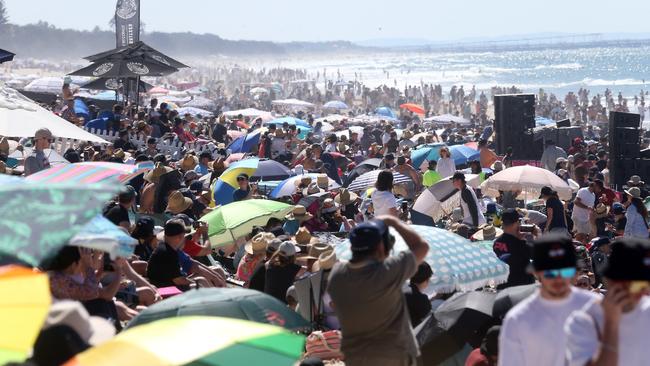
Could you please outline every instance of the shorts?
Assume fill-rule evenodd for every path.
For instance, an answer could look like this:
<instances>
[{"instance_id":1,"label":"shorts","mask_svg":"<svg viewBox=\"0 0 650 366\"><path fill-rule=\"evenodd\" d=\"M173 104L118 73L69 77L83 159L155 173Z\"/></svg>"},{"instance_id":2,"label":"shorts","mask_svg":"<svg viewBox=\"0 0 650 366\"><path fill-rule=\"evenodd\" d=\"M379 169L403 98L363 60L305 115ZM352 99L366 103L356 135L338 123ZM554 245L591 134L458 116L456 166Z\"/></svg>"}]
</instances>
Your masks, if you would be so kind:
<instances>
[{"instance_id":1,"label":"shorts","mask_svg":"<svg viewBox=\"0 0 650 366\"><path fill-rule=\"evenodd\" d=\"M573 227L573 231L578 234L587 234L587 235L591 234L592 230L591 222L589 220L585 221L581 221L576 219L573 219L574 226Z\"/></svg>"}]
</instances>

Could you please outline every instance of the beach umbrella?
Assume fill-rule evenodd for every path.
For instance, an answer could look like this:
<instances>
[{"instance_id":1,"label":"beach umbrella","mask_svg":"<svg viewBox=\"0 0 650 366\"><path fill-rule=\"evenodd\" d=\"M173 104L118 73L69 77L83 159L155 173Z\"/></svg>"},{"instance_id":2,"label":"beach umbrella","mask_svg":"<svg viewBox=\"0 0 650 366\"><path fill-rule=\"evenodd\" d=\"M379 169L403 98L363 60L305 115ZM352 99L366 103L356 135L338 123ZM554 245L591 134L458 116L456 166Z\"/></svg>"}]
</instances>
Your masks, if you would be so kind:
<instances>
[{"instance_id":1,"label":"beach umbrella","mask_svg":"<svg viewBox=\"0 0 650 366\"><path fill-rule=\"evenodd\" d=\"M473 245L466 239L448 230L428 226L412 225L413 229L428 243L429 249L425 260L432 267L434 275L431 279L427 292L449 293L457 291L471 291L485 286L506 283L509 272L509 266L497 258L493 251L489 251ZM335 247L337 256L348 261L352 255L349 240ZM399 234L391 228L391 234L395 235L396 241L394 247L394 252L408 251L408 247Z\"/></svg>"},{"instance_id":2,"label":"beach umbrella","mask_svg":"<svg viewBox=\"0 0 650 366\"><path fill-rule=\"evenodd\" d=\"M44 77L33 80L25 86L24 90L27 91L33 92L48 93L57 94L61 93L64 80L62 77ZM73 87L73 85L70 86Z\"/></svg>"},{"instance_id":3,"label":"beach umbrella","mask_svg":"<svg viewBox=\"0 0 650 366\"><path fill-rule=\"evenodd\" d=\"M412 208L412 210L431 217L436 222L446 215L450 214L455 207L460 207L460 193L453 185L451 177L447 177L426 189L419 195ZM467 174L466 179L468 186L475 188L479 186L479 175Z\"/></svg>"},{"instance_id":4,"label":"beach umbrella","mask_svg":"<svg viewBox=\"0 0 650 366\"><path fill-rule=\"evenodd\" d=\"M231 153L247 153L251 152L254 148L258 146L262 133L261 128L257 130L246 134L235 139L228 145L227 149L231 151Z\"/></svg>"},{"instance_id":5,"label":"beach umbrella","mask_svg":"<svg viewBox=\"0 0 650 366\"><path fill-rule=\"evenodd\" d=\"M380 166L382 159L376 158L372 158L364 161L357 165L345 178L343 186L346 187L350 185L355 179L364 174L368 172L376 169Z\"/></svg>"},{"instance_id":6,"label":"beach umbrella","mask_svg":"<svg viewBox=\"0 0 650 366\"><path fill-rule=\"evenodd\" d=\"M417 114L424 115L425 113L425 111L423 107L416 104L410 103L400 104L400 108L405 109Z\"/></svg>"},{"instance_id":7,"label":"beach umbrella","mask_svg":"<svg viewBox=\"0 0 650 366\"><path fill-rule=\"evenodd\" d=\"M440 157L439 152L441 148L447 145L443 143L435 143L433 144L428 144L419 146L415 149L411 151L411 156L412 166L416 167L420 167L425 161L435 160L436 162Z\"/></svg>"},{"instance_id":8,"label":"beach umbrella","mask_svg":"<svg viewBox=\"0 0 650 366\"><path fill-rule=\"evenodd\" d=\"M547 186L558 192L559 198L565 200L571 199L573 192L570 186L563 180L554 173L542 168L525 165L505 169L491 176L484 182L480 186L482 191L485 195L492 196L498 195L498 191L520 191L522 196L537 198L542 188Z\"/></svg>"},{"instance_id":9,"label":"beach umbrella","mask_svg":"<svg viewBox=\"0 0 650 366\"><path fill-rule=\"evenodd\" d=\"M373 170L363 174L350 183L350 184L347 188L351 191L357 192L374 186L376 182L378 176L381 170ZM397 185L412 182L411 178L396 172L392 172L393 176L393 181L394 185Z\"/></svg>"},{"instance_id":10,"label":"beach umbrella","mask_svg":"<svg viewBox=\"0 0 650 366\"><path fill-rule=\"evenodd\" d=\"M323 108L330 109L338 110L349 109L349 107L344 102L335 100L333 100L328 102L323 105Z\"/></svg>"},{"instance_id":11,"label":"beach umbrella","mask_svg":"<svg viewBox=\"0 0 650 366\"><path fill-rule=\"evenodd\" d=\"M26 178L27 181L45 183L58 183L62 182L86 184L87 183L96 183L109 180L117 180L123 183L127 182L136 176L154 168L152 162L145 162L135 165L106 162L82 162L80 163L58 165L38 172L31 175Z\"/></svg>"},{"instance_id":12,"label":"beach umbrella","mask_svg":"<svg viewBox=\"0 0 650 366\"><path fill-rule=\"evenodd\" d=\"M451 156L457 166L462 165L468 164L469 162L478 160L480 156L479 150L463 145L451 145L449 149Z\"/></svg>"},{"instance_id":13,"label":"beach umbrella","mask_svg":"<svg viewBox=\"0 0 650 366\"><path fill-rule=\"evenodd\" d=\"M192 290L157 303L144 310L129 323L128 328L150 323L157 320L174 317L198 315L240 319L279 326L294 331L304 331L310 329L310 324L303 318L280 301L272 296L258 291L242 288L202 288L196 290Z\"/></svg>"},{"instance_id":14,"label":"beach umbrella","mask_svg":"<svg viewBox=\"0 0 650 366\"><path fill-rule=\"evenodd\" d=\"M69 75L79 76L110 77L121 78L132 77L130 78L149 76L164 76L178 71L178 69L162 62L147 55L131 55L124 53L114 53L101 58L96 59L89 65L71 73Z\"/></svg>"},{"instance_id":15,"label":"beach umbrella","mask_svg":"<svg viewBox=\"0 0 650 366\"><path fill-rule=\"evenodd\" d=\"M246 159L234 162L219 176L214 185L213 194L214 201L218 204L223 205L233 202L232 194L239 188L236 177L242 174L246 174L250 177L254 174L258 167L260 159L256 158Z\"/></svg>"},{"instance_id":16,"label":"beach umbrella","mask_svg":"<svg viewBox=\"0 0 650 366\"><path fill-rule=\"evenodd\" d=\"M537 127L543 126L547 126L552 124L556 124L556 121L552 119L545 117L540 116L536 116L535 119L535 123Z\"/></svg>"},{"instance_id":17,"label":"beach umbrella","mask_svg":"<svg viewBox=\"0 0 650 366\"><path fill-rule=\"evenodd\" d=\"M507 313L512 307L531 295L540 287L536 284L529 284L531 285L526 285L510 287L498 291L493 306L492 312L494 319L500 322L502 321Z\"/></svg>"},{"instance_id":18,"label":"beach umbrella","mask_svg":"<svg viewBox=\"0 0 650 366\"><path fill-rule=\"evenodd\" d=\"M273 189L269 195L270 198L278 198L286 196L290 196L296 192L297 183L304 177L310 177L314 183L317 178L318 174L312 173L301 175L292 176L286 179L281 182ZM334 190L340 188L340 185L330 178L328 176L328 191Z\"/></svg>"},{"instance_id":19,"label":"beach umbrella","mask_svg":"<svg viewBox=\"0 0 650 366\"><path fill-rule=\"evenodd\" d=\"M51 166L62 164L69 164L69 161L59 154L56 150L50 149L44 149L43 151L44 155L48 158ZM31 155L34 149L26 147L23 147L23 151L16 150L7 157L16 159L20 162L24 162L25 158Z\"/></svg>"},{"instance_id":20,"label":"beach umbrella","mask_svg":"<svg viewBox=\"0 0 650 366\"><path fill-rule=\"evenodd\" d=\"M460 116L457 116L449 114L442 114L444 115L440 115L427 118L424 120L425 122L448 123L455 123L464 125L469 124L470 124L471 121Z\"/></svg>"},{"instance_id":21,"label":"beach umbrella","mask_svg":"<svg viewBox=\"0 0 650 366\"><path fill-rule=\"evenodd\" d=\"M180 116L182 116L186 114L190 114L191 116L196 117L197 115L201 115L203 117L212 117L213 113L209 111L202 109L194 107L184 107L177 109L177 113L178 112Z\"/></svg>"},{"instance_id":22,"label":"beach umbrella","mask_svg":"<svg viewBox=\"0 0 650 366\"><path fill-rule=\"evenodd\" d=\"M492 292L470 291L471 292L458 293L449 298L435 310L434 315L441 327L447 331L461 344L470 340L477 332L481 333L486 330L492 323L492 310L497 294Z\"/></svg>"},{"instance_id":23,"label":"beach umbrella","mask_svg":"<svg viewBox=\"0 0 650 366\"><path fill-rule=\"evenodd\" d=\"M15 55L14 53L1 49L0 50L0 64L5 62L12 61Z\"/></svg>"},{"instance_id":24,"label":"beach umbrella","mask_svg":"<svg viewBox=\"0 0 650 366\"><path fill-rule=\"evenodd\" d=\"M302 127L311 128L311 127L308 122L305 121L301 119L293 117L280 117L264 123L266 125L275 124L273 125L281 126L285 123L286 123L290 126L294 125L298 127Z\"/></svg>"},{"instance_id":25,"label":"beach umbrella","mask_svg":"<svg viewBox=\"0 0 650 366\"><path fill-rule=\"evenodd\" d=\"M98 78L94 80L80 86L80 88L86 89L97 90L118 90L123 88L123 83L121 79L115 78ZM153 85L140 80L139 85L139 91L147 91L153 88Z\"/></svg>"},{"instance_id":26,"label":"beach umbrella","mask_svg":"<svg viewBox=\"0 0 650 366\"><path fill-rule=\"evenodd\" d=\"M83 58L92 62L102 59L108 56L117 55L124 57L132 57L145 56L166 65L176 68L187 68L190 67L164 54L141 41L139 41L121 48L113 49L89 56Z\"/></svg>"},{"instance_id":27,"label":"beach umbrella","mask_svg":"<svg viewBox=\"0 0 650 366\"><path fill-rule=\"evenodd\" d=\"M375 109L374 113L377 115L394 119L398 118L397 117L397 116L393 110L391 108L387 107L380 107L376 109Z\"/></svg>"},{"instance_id":28,"label":"beach umbrella","mask_svg":"<svg viewBox=\"0 0 650 366\"><path fill-rule=\"evenodd\" d=\"M86 184L68 183L55 183L43 184L16 177L0 175L0 210L4 218L0 222L0 264L21 263L36 266L63 246L93 218L100 212L105 202L118 192L120 186L112 182Z\"/></svg>"},{"instance_id":29,"label":"beach umbrella","mask_svg":"<svg viewBox=\"0 0 650 366\"><path fill-rule=\"evenodd\" d=\"M269 90L265 88L261 87L257 87L250 89L250 93L253 94L269 94Z\"/></svg>"},{"instance_id":30,"label":"beach umbrella","mask_svg":"<svg viewBox=\"0 0 650 366\"><path fill-rule=\"evenodd\" d=\"M38 105L15 90L7 87L0 86L0 136L13 137L34 137L35 132L39 129L46 127L50 130L55 137L64 138L107 144L109 142L101 138L80 128Z\"/></svg>"},{"instance_id":31,"label":"beach umbrella","mask_svg":"<svg viewBox=\"0 0 650 366\"><path fill-rule=\"evenodd\" d=\"M0 291L3 295L0 299L0 321L6 331L0 332L0 364L23 361L29 354L47 316L51 302L51 298L48 275L28 268L12 265L0 267Z\"/></svg>"},{"instance_id":32,"label":"beach umbrella","mask_svg":"<svg viewBox=\"0 0 650 366\"><path fill-rule=\"evenodd\" d=\"M216 106L215 102L207 98L199 96L196 96L191 100L186 103L183 104L184 107L192 107L204 109L212 109Z\"/></svg>"},{"instance_id":33,"label":"beach umbrella","mask_svg":"<svg viewBox=\"0 0 650 366\"><path fill-rule=\"evenodd\" d=\"M148 91L148 94L154 95L155 94L160 94L164 95L169 94L169 90L163 87L159 86L155 86Z\"/></svg>"},{"instance_id":34,"label":"beach umbrella","mask_svg":"<svg viewBox=\"0 0 650 366\"><path fill-rule=\"evenodd\" d=\"M271 102L273 105L277 105L295 108L311 108L315 107L315 105L309 102L303 101L296 99L286 99L282 100L275 100Z\"/></svg>"},{"instance_id":35,"label":"beach umbrella","mask_svg":"<svg viewBox=\"0 0 650 366\"><path fill-rule=\"evenodd\" d=\"M119 257L126 258L130 257L133 253L138 241L132 237L120 227L117 226L103 216L99 214L87 224L74 236L70 239L69 244L73 246L78 246L102 251L108 253L112 259Z\"/></svg>"},{"instance_id":36,"label":"beach umbrella","mask_svg":"<svg viewBox=\"0 0 650 366\"><path fill-rule=\"evenodd\" d=\"M304 349L304 336L296 335L280 327L237 319L202 316L189 316L165 319L141 326L130 328L108 341L78 354L64 365L69 366L97 366L130 365L165 366L199 365L204 366L233 366L244 365L293 366L300 357Z\"/></svg>"},{"instance_id":37,"label":"beach umbrella","mask_svg":"<svg viewBox=\"0 0 650 366\"><path fill-rule=\"evenodd\" d=\"M235 117L242 115L242 117L248 117L252 118L268 114L270 115L270 112L260 110L253 108L248 108L244 109L236 110L224 112L223 115L230 118Z\"/></svg>"},{"instance_id":38,"label":"beach umbrella","mask_svg":"<svg viewBox=\"0 0 650 366\"><path fill-rule=\"evenodd\" d=\"M234 202L218 207L201 218L200 220L209 224L208 233L212 246L222 246L234 243L236 240L249 234L254 226L264 226L270 218L283 219L293 208L294 206L275 201L259 199L250 199L248 200Z\"/></svg>"},{"instance_id":39,"label":"beach umbrella","mask_svg":"<svg viewBox=\"0 0 650 366\"><path fill-rule=\"evenodd\" d=\"M293 174L290 169L281 163L277 161L268 159L260 159L258 165L257 169L254 174L250 177L251 181L268 180L282 180L287 178Z\"/></svg>"}]
</instances>

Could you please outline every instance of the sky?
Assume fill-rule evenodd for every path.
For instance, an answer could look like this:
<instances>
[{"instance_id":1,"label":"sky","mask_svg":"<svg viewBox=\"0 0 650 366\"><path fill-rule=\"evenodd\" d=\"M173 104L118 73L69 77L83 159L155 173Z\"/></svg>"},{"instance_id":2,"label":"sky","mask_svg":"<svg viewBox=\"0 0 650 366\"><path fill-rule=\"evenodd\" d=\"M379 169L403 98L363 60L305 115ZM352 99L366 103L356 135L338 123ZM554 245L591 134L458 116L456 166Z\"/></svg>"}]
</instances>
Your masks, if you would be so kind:
<instances>
[{"instance_id":1,"label":"sky","mask_svg":"<svg viewBox=\"0 0 650 366\"><path fill-rule=\"evenodd\" d=\"M413 0L409 1L363 0L141 0L142 18L147 31L214 33L226 39L266 40L279 42L345 40L356 42L379 39L413 39L438 41L544 33L650 33L650 22L646 19L650 13L650 0L631 0L622 8L608 0L549 0L537 1L505 0ZM97 26L108 30L108 23L114 12L116 0L4 0L12 23L17 24L33 23L43 20L58 27L90 30ZM613 13L615 6L619 10Z\"/></svg>"}]
</instances>

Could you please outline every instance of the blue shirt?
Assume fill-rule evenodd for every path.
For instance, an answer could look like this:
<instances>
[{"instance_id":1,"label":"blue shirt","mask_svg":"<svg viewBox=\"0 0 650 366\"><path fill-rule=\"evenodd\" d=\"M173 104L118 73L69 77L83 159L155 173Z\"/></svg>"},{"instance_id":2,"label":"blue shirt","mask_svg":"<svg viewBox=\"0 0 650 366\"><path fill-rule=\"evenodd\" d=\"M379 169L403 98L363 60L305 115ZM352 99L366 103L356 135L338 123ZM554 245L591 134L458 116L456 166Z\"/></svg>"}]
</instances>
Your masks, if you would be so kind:
<instances>
[{"instance_id":1,"label":"blue shirt","mask_svg":"<svg viewBox=\"0 0 650 366\"><path fill-rule=\"evenodd\" d=\"M234 202L244 200L248 195L250 191L250 187L248 190L237 189L233 194L233 200Z\"/></svg>"},{"instance_id":2,"label":"blue shirt","mask_svg":"<svg viewBox=\"0 0 650 366\"><path fill-rule=\"evenodd\" d=\"M179 262L180 263L181 271L184 276L191 274L191 269L193 264L192 260L188 254L181 250L177 250Z\"/></svg>"},{"instance_id":3,"label":"blue shirt","mask_svg":"<svg viewBox=\"0 0 650 366\"><path fill-rule=\"evenodd\" d=\"M283 228L283 230L289 235L295 235L297 232L300 226L298 220L288 220L284 223Z\"/></svg>"},{"instance_id":4,"label":"blue shirt","mask_svg":"<svg viewBox=\"0 0 650 366\"><path fill-rule=\"evenodd\" d=\"M85 125L86 128L93 128L99 130L107 130L107 125L108 119L103 118L99 118L87 122Z\"/></svg>"},{"instance_id":5,"label":"blue shirt","mask_svg":"<svg viewBox=\"0 0 650 366\"><path fill-rule=\"evenodd\" d=\"M195 167L194 171L198 174L202 176L208 174L209 172L208 166L207 165L203 165L199 164Z\"/></svg>"}]
</instances>

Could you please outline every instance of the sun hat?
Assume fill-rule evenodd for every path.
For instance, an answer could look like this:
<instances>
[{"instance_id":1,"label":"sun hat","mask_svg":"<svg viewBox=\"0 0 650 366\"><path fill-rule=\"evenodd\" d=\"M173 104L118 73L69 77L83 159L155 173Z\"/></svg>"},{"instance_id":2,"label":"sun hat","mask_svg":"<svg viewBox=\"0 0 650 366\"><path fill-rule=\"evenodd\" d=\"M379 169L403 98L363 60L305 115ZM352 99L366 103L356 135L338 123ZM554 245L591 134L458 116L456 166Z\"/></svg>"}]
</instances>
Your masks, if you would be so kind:
<instances>
[{"instance_id":1,"label":"sun hat","mask_svg":"<svg viewBox=\"0 0 650 366\"><path fill-rule=\"evenodd\" d=\"M275 238L273 234L264 232L261 232L254 236L250 241L246 243L244 248L246 253L252 255L263 254L266 250L269 242Z\"/></svg>"},{"instance_id":2,"label":"sun hat","mask_svg":"<svg viewBox=\"0 0 650 366\"><path fill-rule=\"evenodd\" d=\"M198 159L195 155L187 154L183 157L183 158L180 164L180 169L184 171L186 171L193 170L198 164Z\"/></svg>"},{"instance_id":3,"label":"sun hat","mask_svg":"<svg viewBox=\"0 0 650 366\"><path fill-rule=\"evenodd\" d=\"M158 162L153 169L148 172L144 175L144 180L145 180L151 183L158 183L160 179L161 176L172 171L173 169L164 165L160 162Z\"/></svg>"},{"instance_id":4,"label":"sun hat","mask_svg":"<svg viewBox=\"0 0 650 366\"><path fill-rule=\"evenodd\" d=\"M645 182L641 180L640 176L636 175L632 175L628 181L627 184L630 185L644 185L645 183Z\"/></svg>"},{"instance_id":5,"label":"sun hat","mask_svg":"<svg viewBox=\"0 0 650 366\"><path fill-rule=\"evenodd\" d=\"M293 208L292 212L285 216L285 219L290 220L297 220L298 222L302 222L307 221L313 218L313 215L306 210L305 206L301 205L297 205Z\"/></svg>"},{"instance_id":6,"label":"sun hat","mask_svg":"<svg viewBox=\"0 0 650 366\"><path fill-rule=\"evenodd\" d=\"M613 280L628 281L650 281L650 245L648 240L644 239L629 237L621 237L612 242L611 246L611 254L602 274L606 277Z\"/></svg>"},{"instance_id":7,"label":"sun hat","mask_svg":"<svg viewBox=\"0 0 650 366\"><path fill-rule=\"evenodd\" d=\"M301 185L305 186L309 186L312 182L312 178L309 176L304 176L299 179L294 180L294 184L297 188L298 187Z\"/></svg>"},{"instance_id":8,"label":"sun hat","mask_svg":"<svg viewBox=\"0 0 650 366\"><path fill-rule=\"evenodd\" d=\"M313 238L310 232L307 228L303 227L300 227L296 233L294 237L295 242L299 245L307 245L311 243Z\"/></svg>"},{"instance_id":9,"label":"sun hat","mask_svg":"<svg viewBox=\"0 0 650 366\"><path fill-rule=\"evenodd\" d=\"M60 300L52 303L47 317L43 326L43 330L54 326L63 325L70 327L79 335L81 339L91 345L97 345L109 340L115 335L115 327L108 321L103 318L96 316L90 316L88 312L80 302L68 300Z\"/></svg>"},{"instance_id":10,"label":"sun hat","mask_svg":"<svg viewBox=\"0 0 650 366\"><path fill-rule=\"evenodd\" d=\"M478 231L472 236L473 239L478 241L487 240L493 240L498 236L502 235L504 231L492 225L485 225Z\"/></svg>"},{"instance_id":11,"label":"sun hat","mask_svg":"<svg viewBox=\"0 0 650 366\"><path fill-rule=\"evenodd\" d=\"M317 272L320 270L324 270L324 271L332 269L334 265L337 261L336 253L332 250L332 251L321 253L318 257L317 261L313 264L312 268L313 272Z\"/></svg>"},{"instance_id":12,"label":"sun hat","mask_svg":"<svg viewBox=\"0 0 650 366\"><path fill-rule=\"evenodd\" d=\"M317 194L325 191L319 187L316 182L311 182L307 188L303 189L303 195L307 196L313 194Z\"/></svg>"},{"instance_id":13,"label":"sun hat","mask_svg":"<svg viewBox=\"0 0 650 366\"><path fill-rule=\"evenodd\" d=\"M624 192L634 198L640 198L641 196L641 192L640 188L636 187L632 187L627 190Z\"/></svg>"},{"instance_id":14,"label":"sun hat","mask_svg":"<svg viewBox=\"0 0 650 366\"><path fill-rule=\"evenodd\" d=\"M573 242L568 235L560 234L548 234L533 242L532 258L533 268L538 271L576 267L577 261L576 252L574 248Z\"/></svg>"},{"instance_id":15,"label":"sun hat","mask_svg":"<svg viewBox=\"0 0 650 366\"><path fill-rule=\"evenodd\" d=\"M176 214L181 213L191 207L193 203L192 199L185 197L182 193L178 191L174 191L169 197L168 203L166 211Z\"/></svg>"},{"instance_id":16,"label":"sun hat","mask_svg":"<svg viewBox=\"0 0 650 366\"><path fill-rule=\"evenodd\" d=\"M326 243L319 242L315 242L309 246L307 253L310 257L318 258L321 254L330 252L334 250L333 246L330 245Z\"/></svg>"},{"instance_id":17,"label":"sun hat","mask_svg":"<svg viewBox=\"0 0 650 366\"><path fill-rule=\"evenodd\" d=\"M346 188L342 188L340 192L334 199L336 203L338 203L343 206L346 206L352 203L356 202L356 200L360 197L355 193L350 191Z\"/></svg>"},{"instance_id":18,"label":"sun hat","mask_svg":"<svg viewBox=\"0 0 650 366\"><path fill-rule=\"evenodd\" d=\"M607 217L609 213L609 207L602 203L598 203L594 209L594 214L595 214L594 218L598 219L599 218Z\"/></svg>"},{"instance_id":19,"label":"sun hat","mask_svg":"<svg viewBox=\"0 0 650 366\"><path fill-rule=\"evenodd\" d=\"M327 190L329 186L329 179L327 175L325 174L318 174L316 178L316 182L318 187L322 189Z\"/></svg>"},{"instance_id":20,"label":"sun hat","mask_svg":"<svg viewBox=\"0 0 650 366\"><path fill-rule=\"evenodd\" d=\"M323 205L321 209L322 213L330 213L335 212L338 208L338 206L335 201L331 198L328 198L323 201Z\"/></svg>"}]
</instances>

